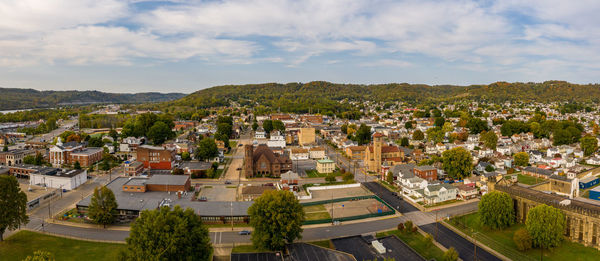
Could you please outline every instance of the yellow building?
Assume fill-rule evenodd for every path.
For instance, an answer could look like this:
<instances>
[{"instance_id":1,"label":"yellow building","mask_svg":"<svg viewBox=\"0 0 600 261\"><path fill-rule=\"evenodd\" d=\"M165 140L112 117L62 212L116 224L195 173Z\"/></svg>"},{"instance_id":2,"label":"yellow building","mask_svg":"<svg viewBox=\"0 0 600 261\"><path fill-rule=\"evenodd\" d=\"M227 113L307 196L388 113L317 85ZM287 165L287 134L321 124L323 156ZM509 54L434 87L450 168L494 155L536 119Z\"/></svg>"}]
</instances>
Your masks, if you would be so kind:
<instances>
[{"instance_id":1,"label":"yellow building","mask_svg":"<svg viewBox=\"0 0 600 261\"><path fill-rule=\"evenodd\" d=\"M335 170L335 162L329 159L323 159L317 161L317 165L316 170L317 168L317 172L325 174L333 173Z\"/></svg>"},{"instance_id":2,"label":"yellow building","mask_svg":"<svg viewBox=\"0 0 600 261\"><path fill-rule=\"evenodd\" d=\"M300 128L300 130L298 134L298 139L299 145L304 146L312 144L314 144L316 140L315 128Z\"/></svg>"}]
</instances>

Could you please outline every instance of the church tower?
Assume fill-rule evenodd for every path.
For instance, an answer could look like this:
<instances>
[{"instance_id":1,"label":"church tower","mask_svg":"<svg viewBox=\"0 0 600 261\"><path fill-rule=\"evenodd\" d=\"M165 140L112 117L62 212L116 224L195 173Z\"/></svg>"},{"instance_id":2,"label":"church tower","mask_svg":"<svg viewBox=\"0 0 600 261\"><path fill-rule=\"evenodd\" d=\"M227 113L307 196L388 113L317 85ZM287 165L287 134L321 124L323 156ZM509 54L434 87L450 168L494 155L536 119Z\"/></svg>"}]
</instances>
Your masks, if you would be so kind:
<instances>
[{"instance_id":1,"label":"church tower","mask_svg":"<svg viewBox=\"0 0 600 261\"><path fill-rule=\"evenodd\" d=\"M380 133L376 132L378 133L373 134L372 139L373 137L372 146L373 150L372 151L369 169L369 171L374 172L379 172L382 162L382 153L383 139L384 135Z\"/></svg>"},{"instance_id":2,"label":"church tower","mask_svg":"<svg viewBox=\"0 0 600 261\"><path fill-rule=\"evenodd\" d=\"M244 163L244 169L243 167L245 177L248 178L253 177L254 172L253 171L253 145L247 143L244 147L245 152L244 156L244 160L243 165Z\"/></svg>"}]
</instances>

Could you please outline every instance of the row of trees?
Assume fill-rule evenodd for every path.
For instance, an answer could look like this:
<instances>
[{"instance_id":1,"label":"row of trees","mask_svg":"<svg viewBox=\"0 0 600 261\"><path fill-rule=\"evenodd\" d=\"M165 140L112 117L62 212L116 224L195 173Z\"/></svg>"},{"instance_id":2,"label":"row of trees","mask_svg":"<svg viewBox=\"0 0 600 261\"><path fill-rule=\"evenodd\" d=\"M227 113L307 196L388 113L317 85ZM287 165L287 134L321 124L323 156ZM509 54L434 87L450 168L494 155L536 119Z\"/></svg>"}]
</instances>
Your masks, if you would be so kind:
<instances>
[{"instance_id":1,"label":"row of trees","mask_svg":"<svg viewBox=\"0 0 600 261\"><path fill-rule=\"evenodd\" d=\"M121 137L127 137L131 136L136 137L140 137L144 136L149 138L155 144L161 144L165 141L176 136L172 130L174 126L173 118L168 114L164 114L144 113L126 121L121 132Z\"/></svg>"},{"instance_id":2,"label":"row of trees","mask_svg":"<svg viewBox=\"0 0 600 261\"><path fill-rule=\"evenodd\" d=\"M519 250L527 250L534 246L546 249L559 246L563 239L563 232L565 228L565 218L563 213L558 209L544 204L540 204L528 211L525 224L527 229L521 229L516 231L513 239ZM493 229L498 230L504 229L511 226L515 223L515 213L512 199L508 194L498 191L492 191L482 197L478 205L480 222L484 225Z\"/></svg>"}]
</instances>

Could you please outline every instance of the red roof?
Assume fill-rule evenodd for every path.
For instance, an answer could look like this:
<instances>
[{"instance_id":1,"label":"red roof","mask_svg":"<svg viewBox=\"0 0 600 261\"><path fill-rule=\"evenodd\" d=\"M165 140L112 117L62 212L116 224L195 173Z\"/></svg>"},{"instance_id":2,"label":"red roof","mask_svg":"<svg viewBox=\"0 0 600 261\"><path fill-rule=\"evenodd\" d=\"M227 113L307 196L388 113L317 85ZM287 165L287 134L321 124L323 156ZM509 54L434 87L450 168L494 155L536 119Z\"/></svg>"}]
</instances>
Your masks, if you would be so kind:
<instances>
[{"instance_id":1,"label":"red roof","mask_svg":"<svg viewBox=\"0 0 600 261\"><path fill-rule=\"evenodd\" d=\"M383 137L385 136L381 133L377 132L374 134L373 133L373 137Z\"/></svg>"}]
</instances>

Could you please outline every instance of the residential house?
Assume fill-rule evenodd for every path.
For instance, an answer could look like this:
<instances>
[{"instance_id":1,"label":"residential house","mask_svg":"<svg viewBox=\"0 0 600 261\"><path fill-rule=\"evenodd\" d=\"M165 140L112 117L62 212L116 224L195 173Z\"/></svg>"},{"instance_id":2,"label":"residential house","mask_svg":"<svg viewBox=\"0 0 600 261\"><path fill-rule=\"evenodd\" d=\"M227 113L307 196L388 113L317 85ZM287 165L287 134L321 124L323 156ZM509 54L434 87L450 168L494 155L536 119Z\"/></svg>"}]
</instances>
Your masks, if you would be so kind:
<instances>
[{"instance_id":1,"label":"residential house","mask_svg":"<svg viewBox=\"0 0 600 261\"><path fill-rule=\"evenodd\" d=\"M458 192L458 188L448 184L438 184L436 185L428 185L424 190L424 200L426 204L435 204L447 201L456 199Z\"/></svg>"}]
</instances>

